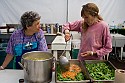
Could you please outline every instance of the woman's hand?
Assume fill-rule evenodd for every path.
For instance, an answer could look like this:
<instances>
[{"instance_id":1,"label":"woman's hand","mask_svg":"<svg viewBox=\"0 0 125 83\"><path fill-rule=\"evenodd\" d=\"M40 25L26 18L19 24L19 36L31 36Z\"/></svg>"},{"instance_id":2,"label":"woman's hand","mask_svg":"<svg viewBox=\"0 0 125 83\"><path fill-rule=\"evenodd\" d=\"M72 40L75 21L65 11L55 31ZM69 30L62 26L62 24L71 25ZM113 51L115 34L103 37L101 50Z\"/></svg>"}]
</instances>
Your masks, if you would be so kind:
<instances>
[{"instance_id":1,"label":"woman's hand","mask_svg":"<svg viewBox=\"0 0 125 83\"><path fill-rule=\"evenodd\" d=\"M4 70L4 67L2 66L0 66L0 70Z\"/></svg>"},{"instance_id":2,"label":"woman's hand","mask_svg":"<svg viewBox=\"0 0 125 83\"><path fill-rule=\"evenodd\" d=\"M93 56L93 52L91 51L87 51L82 53L81 54L82 57L89 56Z\"/></svg>"},{"instance_id":3,"label":"woman's hand","mask_svg":"<svg viewBox=\"0 0 125 83\"><path fill-rule=\"evenodd\" d=\"M66 42L70 40L71 37L70 34L69 30L65 30L64 34L66 35L64 37Z\"/></svg>"},{"instance_id":4,"label":"woman's hand","mask_svg":"<svg viewBox=\"0 0 125 83\"><path fill-rule=\"evenodd\" d=\"M66 42L70 40L71 36L70 37L70 33L65 33L65 40Z\"/></svg>"}]
</instances>

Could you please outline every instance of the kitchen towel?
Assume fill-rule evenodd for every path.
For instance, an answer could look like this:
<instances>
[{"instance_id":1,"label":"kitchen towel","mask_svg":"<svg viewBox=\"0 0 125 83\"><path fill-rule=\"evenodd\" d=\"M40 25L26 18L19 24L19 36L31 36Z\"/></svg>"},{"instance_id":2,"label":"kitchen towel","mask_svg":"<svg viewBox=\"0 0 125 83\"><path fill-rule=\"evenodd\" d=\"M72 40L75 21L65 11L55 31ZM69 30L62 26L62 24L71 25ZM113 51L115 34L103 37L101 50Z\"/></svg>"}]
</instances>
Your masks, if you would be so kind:
<instances>
[{"instance_id":1,"label":"kitchen towel","mask_svg":"<svg viewBox=\"0 0 125 83\"><path fill-rule=\"evenodd\" d=\"M125 70L120 69L116 69L115 72L115 83L125 83Z\"/></svg>"}]
</instances>

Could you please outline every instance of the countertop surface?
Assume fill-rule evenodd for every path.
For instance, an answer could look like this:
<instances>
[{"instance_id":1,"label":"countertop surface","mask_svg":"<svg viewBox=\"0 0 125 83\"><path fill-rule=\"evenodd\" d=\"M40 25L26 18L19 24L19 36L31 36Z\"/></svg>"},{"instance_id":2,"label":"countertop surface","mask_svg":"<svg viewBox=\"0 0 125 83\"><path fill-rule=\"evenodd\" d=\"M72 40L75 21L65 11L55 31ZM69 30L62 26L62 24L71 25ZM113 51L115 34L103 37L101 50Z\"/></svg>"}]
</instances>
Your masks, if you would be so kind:
<instances>
[{"instance_id":1,"label":"countertop surface","mask_svg":"<svg viewBox=\"0 0 125 83\"><path fill-rule=\"evenodd\" d=\"M56 36L56 37L52 43L54 45L59 45L57 44L62 45L66 45L66 44L65 40L64 35L62 36ZM68 41L67 44L70 45L71 45L71 41Z\"/></svg>"},{"instance_id":2,"label":"countertop surface","mask_svg":"<svg viewBox=\"0 0 125 83\"><path fill-rule=\"evenodd\" d=\"M125 36L120 34L111 34L112 38L115 37L117 39L125 39Z\"/></svg>"},{"instance_id":3,"label":"countertop surface","mask_svg":"<svg viewBox=\"0 0 125 83\"><path fill-rule=\"evenodd\" d=\"M112 44L114 48L115 46L118 47L124 47L125 43L125 36L120 34L111 34L112 40Z\"/></svg>"},{"instance_id":4,"label":"countertop surface","mask_svg":"<svg viewBox=\"0 0 125 83\"><path fill-rule=\"evenodd\" d=\"M24 79L24 74L23 70L10 69L6 69L4 70L0 70L0 83L19 83L19 79ZM53 72L52 77L52 81L49 83L55 83L55 72Z\"/></svg>"}]
</instances>

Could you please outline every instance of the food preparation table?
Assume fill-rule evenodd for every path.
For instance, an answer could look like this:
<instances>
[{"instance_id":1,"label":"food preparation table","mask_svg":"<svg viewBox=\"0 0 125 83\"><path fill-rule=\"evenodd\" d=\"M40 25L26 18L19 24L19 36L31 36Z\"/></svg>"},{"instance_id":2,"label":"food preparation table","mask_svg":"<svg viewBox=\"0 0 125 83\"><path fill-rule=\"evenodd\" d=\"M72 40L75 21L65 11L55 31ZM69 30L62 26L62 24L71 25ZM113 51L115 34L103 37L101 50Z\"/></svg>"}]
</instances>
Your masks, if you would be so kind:
<instances>
[{"instance_id":1,"label":"food preparation table","mask_svg":"<svg viewBox=\"0 0 125 83\"><path fill-rule=\"evenodd\" d=\"M125 44L125 36L120 34L111 34L112 40L112 46L115 47L120 47L121 48L121 52L120 55L122 61L123 49L123 48Z\"/></svg>"},{"instance_id":2,"label":"food preparation table","mask_svg":"<svg viewBox=\"0 0 125 83\"><path fill-rule=\"evenodd\" d=\"M4 70L0 70L0 83L19 83L19 79L24 79L24 74L23 70L11 69L6 69ZM55 72L53 72L52 77L52 81L49 83L55 83Z\"/></svg>"},{"instance_id":3,"label":"food preparation table","mask_svg":"<svg viewBox=\"0 0 125 83\"><path fill-rule=\"evenodd\" d=\"M61 50L65 50L63 49L67 50L66 51L66 56L69 60L71 57L70 58L71 45L71 41L68 41L67 43L67 47L66 44L63 34L62 36L56 36L56 37L52 43L51 48L51 49L53 52L53 56L57 59L58 59L58 55L57 51ZM66 45L66 49L65 48L65 47Z\"/></svg>"}]
</instances>

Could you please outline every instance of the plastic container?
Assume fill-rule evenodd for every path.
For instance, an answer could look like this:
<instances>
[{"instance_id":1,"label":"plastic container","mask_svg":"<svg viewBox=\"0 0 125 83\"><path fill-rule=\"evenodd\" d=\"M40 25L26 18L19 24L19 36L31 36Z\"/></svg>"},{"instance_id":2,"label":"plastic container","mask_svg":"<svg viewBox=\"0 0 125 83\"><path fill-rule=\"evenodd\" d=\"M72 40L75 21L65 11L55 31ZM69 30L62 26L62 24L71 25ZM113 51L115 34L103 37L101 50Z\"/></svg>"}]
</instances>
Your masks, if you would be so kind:
<instances>
[{"instance_id":1,"label":"plastic container","mask_svg":"<svg viewBox=\"0 0 125 83\"><path fill-rule=\"evenodd\" d=\"M72 39L74 40L71 40L72 48L72 59L77 59L78 54L80 46L80 40L76 39Z\"/></svg>"},{"instance_id":2,"label":"plastic container","mask_svg":"<svg viewBox=\"0 0 125 83\"><path fill-rule=\"evenodd\" d=\"M76 39L72 40L71 39L72 48L75 49L79 49L80 47L80 40Z\"/></svg>"},{"instance_id":3,"label":"plastic container","mask_svg":"<svg viewBox=\"0 0 125 83\"><path fill-rule=\"evenodd\" d=\"M72 59L77 59L78 54L79 50L80 49L72 49Z\"/></svg>"}]
</instances>

